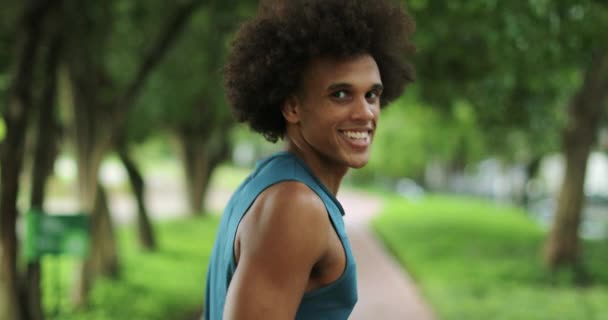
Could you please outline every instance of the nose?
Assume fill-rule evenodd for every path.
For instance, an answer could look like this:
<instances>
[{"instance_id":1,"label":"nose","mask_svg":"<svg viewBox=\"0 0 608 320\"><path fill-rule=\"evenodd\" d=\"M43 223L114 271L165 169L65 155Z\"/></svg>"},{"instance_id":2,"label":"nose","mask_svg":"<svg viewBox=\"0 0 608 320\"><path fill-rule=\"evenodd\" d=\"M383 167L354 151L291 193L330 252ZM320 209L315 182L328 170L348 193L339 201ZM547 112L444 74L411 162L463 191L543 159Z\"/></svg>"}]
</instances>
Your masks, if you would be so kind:
<instances>
[{"instance_id":1,"label":"nose","mask_svg":"<svg viewBox=\"0 0 608 320\"><path fill-rule=\"evenodd\" d=\"M356 101L353 107L352 118L354 120L363 120L368 121L373 120L376 118L378 111L376 110L380 107L375 103L371 103L364 97L362 97Z\"/></svg>"}]
</instances>

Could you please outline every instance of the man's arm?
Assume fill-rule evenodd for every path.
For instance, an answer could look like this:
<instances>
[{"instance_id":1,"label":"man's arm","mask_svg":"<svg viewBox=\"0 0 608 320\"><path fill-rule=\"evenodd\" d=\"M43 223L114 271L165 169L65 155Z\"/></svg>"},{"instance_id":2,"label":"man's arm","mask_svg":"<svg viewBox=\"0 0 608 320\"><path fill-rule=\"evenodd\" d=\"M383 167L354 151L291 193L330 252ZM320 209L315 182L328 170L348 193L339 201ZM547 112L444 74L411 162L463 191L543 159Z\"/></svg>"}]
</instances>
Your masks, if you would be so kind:
<instances>
[{"instance_id":1,"label":"man's arm","mask_svg":"<svg viewBox=\"0 0 608 320\"><path fill-rule=\"evenodd\" d=\"M302 297L306 290L312 268L325 252L328 243L327 228L329 222L324 204L318 196L303 183L289 181L272 186L261 194L245 216L239 227L240 253L237 267L229 288L224 313L224 319L234 320L249 319L282 320L294 318Z\"/></svg>"}]
</instances>

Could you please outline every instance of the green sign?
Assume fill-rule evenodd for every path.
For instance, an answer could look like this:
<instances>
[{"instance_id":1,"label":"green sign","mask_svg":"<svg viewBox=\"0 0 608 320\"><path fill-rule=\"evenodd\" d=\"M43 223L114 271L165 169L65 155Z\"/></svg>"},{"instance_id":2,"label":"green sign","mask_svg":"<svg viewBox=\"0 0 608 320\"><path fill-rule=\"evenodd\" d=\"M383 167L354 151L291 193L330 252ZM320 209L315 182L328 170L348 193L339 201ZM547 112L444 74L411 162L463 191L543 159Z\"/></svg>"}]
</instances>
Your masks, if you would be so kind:
<instances>
[{"instance_id":1,"label":"green sign","mask_svg":"<svg viewBox=\"0 0 608 320\"><path fill-rule=\"evenodd\" d=\"M89 247L89 217L83 214L65 215L54 215L46 214L39 210L31 209L26 216L26 224L25 255L28 261L34 261L39 259L42 255L49 254L57 255L62 254L70 255L84 258L88 255Z\"/></svg>"}]
</instances>

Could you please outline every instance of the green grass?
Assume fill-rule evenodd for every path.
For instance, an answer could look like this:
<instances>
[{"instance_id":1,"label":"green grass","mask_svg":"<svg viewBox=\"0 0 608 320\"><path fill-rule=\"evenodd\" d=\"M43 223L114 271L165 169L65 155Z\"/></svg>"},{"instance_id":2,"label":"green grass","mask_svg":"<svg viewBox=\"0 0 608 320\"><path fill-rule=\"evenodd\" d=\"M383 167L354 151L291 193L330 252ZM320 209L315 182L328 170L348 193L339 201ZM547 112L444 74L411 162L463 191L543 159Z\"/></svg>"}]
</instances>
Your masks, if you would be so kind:
<instances>
[{"instance_id":1,"label":"green grass","mask_svg":"<svg viewBox=\"0 0 608 320\"><path fill-rule=\"evenodd\" d=\"M593 280L591 286L579 287L573 284L573 275L567 271L551 275L544 269L541 257L541 249L546 234L520 210L479 200L444 196L430 196L419 202L409 202L400 198L388 198L385 212L373 222L374 229L415 280L437 315L441 320L462 319L472 320L479 319L608 319L608 241L585 242L584 259L585 265Z\"/></svg>"},{"instance_id":2,"label":"green grass","mask_svg":"<svg viewBox=\"0 0 608 320\"><path fill-rule=\"evenodd\" d=\"M96 283L90 297L90 307L85 311L75 311L63 299L60 315L49 317L54 319L193 319L201 310L205 281L206 269L218 222L217 217L192 217L184 219L171 221L156 225L156 230L160 248L158 252L148 253L139 250L136 241L135 226L122 227L119 233L120 252L122 269L121 278L117 281L102 279ZM69 295L69 285L74 279L74 260L48 257L42 262L45 274L44 291L45 308L52 315L58 296L65 298ZM63 280L60 291L57 290L55 276L58 266Z\"/></svg>"}]
</instances>

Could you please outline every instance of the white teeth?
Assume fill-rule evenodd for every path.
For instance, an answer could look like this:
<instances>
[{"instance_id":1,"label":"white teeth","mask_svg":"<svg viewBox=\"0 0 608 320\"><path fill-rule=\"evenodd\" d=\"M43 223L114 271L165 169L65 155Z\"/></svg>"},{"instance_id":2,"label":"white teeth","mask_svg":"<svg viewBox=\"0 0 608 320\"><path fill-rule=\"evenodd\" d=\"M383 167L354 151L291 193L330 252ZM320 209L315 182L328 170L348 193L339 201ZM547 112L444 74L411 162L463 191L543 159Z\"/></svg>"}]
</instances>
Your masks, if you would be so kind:
<instances>
[{"instance_id":1,"label":"white teeth","mask_svg":"<svg viewBox=\"0 0 608 320\"><path fill-rule=\"evenodd\" d=\"M344 131L344 133L348 138L355 139L365 139L369 138L369 132L367 131Z\"/></svg>"}]
</instances>

